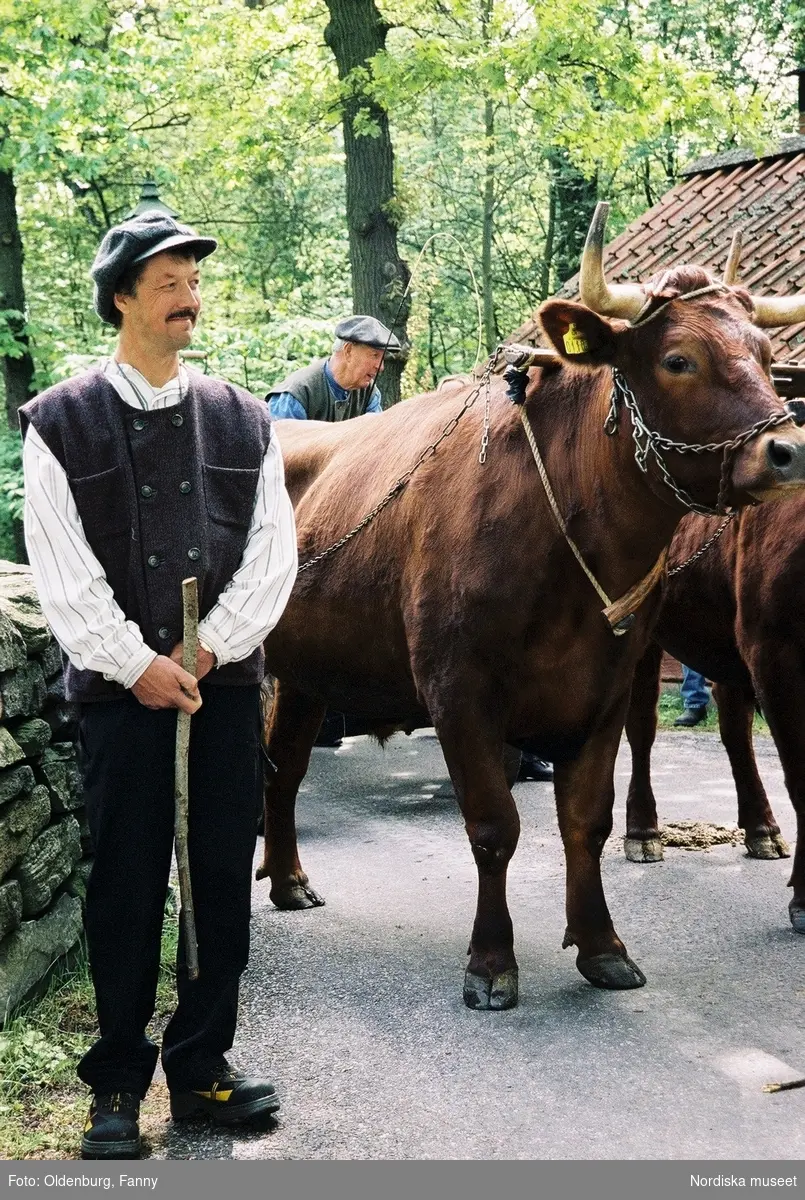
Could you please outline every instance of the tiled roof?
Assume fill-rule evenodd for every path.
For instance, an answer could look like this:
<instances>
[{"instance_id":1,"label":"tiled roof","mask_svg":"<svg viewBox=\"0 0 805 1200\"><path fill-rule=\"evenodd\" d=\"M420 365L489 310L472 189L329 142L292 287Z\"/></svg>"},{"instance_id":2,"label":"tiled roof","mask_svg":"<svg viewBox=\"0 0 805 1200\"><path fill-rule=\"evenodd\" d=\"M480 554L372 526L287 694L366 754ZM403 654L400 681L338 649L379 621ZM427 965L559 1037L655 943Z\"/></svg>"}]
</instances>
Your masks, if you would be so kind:
<instances>
[{"instance_id":1,"label":"tiled roof","mask_svg":"<svg viewBox=\"0 0 805 1200\"><path fill-rule=\"evenodd\" d=\"M775 154L762 157L744 157L745 152L737 151L702 159L687 168L680 183L608 245L603 262L609 282L642 282L663 268L694 262L722 276L733 234L740 227L743 231L743 248L738 280L751 291L763 295L805 293L805 137L788 138ZM775 360L805 363L805 324L768 330ZM512 336L511 341L537 340L535 315ZM578 296L577 276L572 276L556 295L572 299ZM725 161L733 153L739 156L739 162Z\"/></svg>"},{"instance_id":2,"label":"tiled roof","mask_svg":"<svg viewBox=\"0 0 805 1200\"><path fill-rule=\"evenodd\" d=\"M799 135L783 139L778 148L758 156L753 150L742 148L725 151L698 159L685 166L679 174L684 177L731 166L754 163L759 159L768 160L782 155L805 151L805 136Z\"/></svg>"}]
</instances>

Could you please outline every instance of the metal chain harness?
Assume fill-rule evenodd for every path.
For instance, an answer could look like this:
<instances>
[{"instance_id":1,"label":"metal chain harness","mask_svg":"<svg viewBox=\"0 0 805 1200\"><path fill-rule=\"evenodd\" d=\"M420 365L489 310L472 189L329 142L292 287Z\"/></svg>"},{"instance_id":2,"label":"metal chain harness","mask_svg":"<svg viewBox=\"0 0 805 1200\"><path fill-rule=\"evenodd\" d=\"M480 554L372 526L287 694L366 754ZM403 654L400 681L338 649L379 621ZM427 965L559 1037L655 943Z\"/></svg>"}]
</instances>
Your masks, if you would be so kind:
<instances>
[{"instance_id":1,"label":"metal chain harness","mask_svg":"<svg viewBox=\"0 0 805 1200\"><path fill-rule=\"evenodd\" d=\"M485 411L479 463L485 463L489 436L490 382L501 348L497 348L488 361L482 377L477 386L470 392L458 413L446 424L438 437L420 455L414 463L392 486L386 494L378 503L358 524L339 540L300 565L297 574L304 572L338 551L373 521L386 506L401 492L421 465L434 454L441 443L451 435L466 412L473 406L483 387L485 391Z\"/></svg>"},{"instance_id":2,"label":"metal chain harness","mask_svg":"<svg viewBox=\"0 0 805 1200\"><path fill-rule=\"evenodd\" d=\"M791 413L777 413L759 421L732 439L716 443L696 444L677 442L652 430L646 425L634 394L626 379L617 369L613 367L613 387L609 410L604 426L605 433L609 436L617 434L619 419L619 405L623 404L631 417L635 459L640 471L647 475L649 456L653 459L662 481L686 509L704 515L725 515L738 510L728 508L727 499L730 484L729 475L734 454L750 440L769 429L795 419ZM686 454L723 453L720 487L716 508L698 502L674 480L662 456L662 451Z\"/></svg>"},{"instance_id":3,"label":"metal chain harness","mask_svg":"<svg viewBox=\"0 0 805 1200\"><path fill-rule=\"evenodd\" d=\"M701 547L680 564L666 572L669 578L678 574L698 561L720 538L730 523L737 515L737 511L733 510L724 517L715 531Z\"/></svg>"}]
</instances>

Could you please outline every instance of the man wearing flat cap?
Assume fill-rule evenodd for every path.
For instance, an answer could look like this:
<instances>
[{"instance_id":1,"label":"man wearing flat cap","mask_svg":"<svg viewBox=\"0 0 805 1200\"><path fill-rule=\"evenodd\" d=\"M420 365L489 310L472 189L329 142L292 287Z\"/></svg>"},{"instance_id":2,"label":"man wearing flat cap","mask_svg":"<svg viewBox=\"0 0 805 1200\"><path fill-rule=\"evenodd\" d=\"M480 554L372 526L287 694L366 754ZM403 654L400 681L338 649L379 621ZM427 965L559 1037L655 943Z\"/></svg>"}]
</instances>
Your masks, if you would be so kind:
<instances>
[{"instance_id":1,"label":"man wearing flat cap","mask_svg":"<svg viewBox=\"0 0 805 1200\"><path fill-rule=\"evenodd\" d=\"M381 413L381 393L375 385L376 378L382 371L385 352L401 350L401 344L394 334L376 318L364 314L342 319L336 327L333 351L329 359L319 359L292 374L272 388L267 395L271 416L277 419L292 419L337 422L371 413ZM330 711L325 717L316 739L316 746L339 747L345 732L345 719L343 713Z\"/></svg>"},{"instance_id":2,"label":"man wearing flat cap","mask_svg":"<svg viewBox=\"0 0 805 1200\"><path fill-rule=\"evenodd\" d=\"M26 541L42 607L66 655L66 697L78 704L86 806L95 854L87 895L86 928L100 1034L77 1068L93 1095L81 1146L85 1159L134 1158L140 1154L139 1107L155 1071L159 1049L145 1032L154 1010L173 838L176 711L193 714L189 756L189 857L198 944L199 978L189 980L182 934L177 957L177 1007L162 1037L162 1058L174 1119L199 1114L230 1125L279 1108L273 1084L235 1071L225 1057L235 1037L239 980L248 960L251 872L259 778L259 691L263 673L262 641L280 618L293 585L297 566L294 517L285 486L280 451L265 404L239 388L185 369L178 353L189 345L201 307L198 264L216 249L216 242L160 213L147 213L113 228L104 237L91 271L98 315L118 330L117 348L109 360L44 392L23 407ZM182 670L182 579L198 578L200 610L197 675Z\"/></svg>"},{"instance_id":3,"label":"man wearing flat cap","mask_svg":"<svg viewBox=\"0 0 805 1200\"><path fill-rule=\"evenodd\" d=\"M333 352L329 358L317 360L308 366L296 371L272 388L267 395L272 416L278 419L307 419L334 422L381 411L381 394L374 383L382 368L386 351L400 351L401 344L394 334L379 321L371 316L359 315L344 319L336 326Z\"/></svg>"}]
</instances>

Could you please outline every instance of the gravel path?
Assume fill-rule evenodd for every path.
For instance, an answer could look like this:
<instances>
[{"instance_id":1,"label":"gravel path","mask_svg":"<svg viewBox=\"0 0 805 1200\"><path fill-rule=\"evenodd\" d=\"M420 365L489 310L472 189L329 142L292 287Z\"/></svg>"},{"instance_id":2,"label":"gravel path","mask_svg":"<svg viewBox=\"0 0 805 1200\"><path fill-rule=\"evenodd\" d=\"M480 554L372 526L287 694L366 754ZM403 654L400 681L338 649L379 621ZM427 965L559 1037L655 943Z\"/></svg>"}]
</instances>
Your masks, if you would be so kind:
<instances>
[{"instance_id":1,"label":"gravel path","mask_svg":"<svg viewBox=\"0 0 805 1200\"><path fill-rule=\"evenodd\" d=\"M762 1083L805 1075L803 1021L805 941L788 923L788 862L748 861L741 846L721 845L701 854L668 848L664 864L628 865L620 852L629 759L622 749L617 772L616 830L604 853L605 890L619 933L649 980L645 989L618 993L598 992L576 972L573 950L562 951L564 868L550 785L525 783L514 790L524 827L510 873L509 894L520 967L520 1006L509 1013L471 1013L461 1002L461 981L475 901L475 869L435 738L422 733L393 739L384 752L364 738L349 739L339 751L317 750L298 805L302 861L327 907L300 913L280 913L269 904L267 883L255 884L252 959L245 981L236 1062L276 1079L284 1102L279 1121L269 1129L245 1135L212 1131L200 1124L169 1126L152 1141L154 1158L325 1159L396 1158L759 1158L802 1158L805 1154L805 1090L765 1096ZM715 736L665 733L657 741L655 784L662 818L735 822L734 791L725 754ZM760 767L785 835L793 838L793 818L773 744L758 740Z\"/></svg>"}]
</instances>

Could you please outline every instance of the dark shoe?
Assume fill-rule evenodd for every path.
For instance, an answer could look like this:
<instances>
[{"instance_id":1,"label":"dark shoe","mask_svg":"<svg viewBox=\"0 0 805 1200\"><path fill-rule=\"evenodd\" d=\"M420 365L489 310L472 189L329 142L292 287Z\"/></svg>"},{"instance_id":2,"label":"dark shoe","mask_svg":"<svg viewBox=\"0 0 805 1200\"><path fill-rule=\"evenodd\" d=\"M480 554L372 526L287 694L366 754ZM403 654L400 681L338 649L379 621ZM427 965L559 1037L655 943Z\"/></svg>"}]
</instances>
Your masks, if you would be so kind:
<instances>
[{"instance_id":1,"label":"dark shoe","mask_svg":"<svg viewBox=\"0 0 805 1200\"><path fill-rule=\"evenodd\" d=\"M127 1091L109 1094L94 1095L85 1126L81 1146L81 1159L136 1159L140 1157L141 1145L138 1121L139 1117L140 1097Z\"/></svg>"},{"instance_id":2,"label":"dark shoe","mask_svg":"<svg viewBox=\"0 0 805 1200\"><path fill-rule=\"evenodd\" d=\"M344 717L342 713L328 711L323 721L318 734L314 743L315 746L337 748L341 746L344 733Z\"/></svg>"},{"instance_id":3,"label":"dark shoe","mask_svg":"<svg viewBox=\"0 0 805 1200\"><path fill-rule=\"evenodd\" d=\"M215 1123L228 1125L245 1121L260 1114L276 1112L281 1106L274 1087L268 1080L247 1078L242 1072L226 1067L213 1073L208 1078L198 1080L199 1086L189 1091L171 1092L170 1097L171 1114L174 1121L198 1115L208 1115Z\"/></svg>"},{"instance_id":4,"label":"dark shoe","mask_svg":"<svg viewBox=\"0 0 805 1200\"><path fill-rule=\"evenodd\" d=\"M517 782L530 781L549 782L554 780L554 773L552 765L533 754L523 751L520 766L517 778Z\"/></svg>"},{"instance_id":5,"label":"dark shoe","mask_svg":"<svg viewBox=\"0 0 805 1200\"><path fill-rule=\"evenodd\" d=\"M693 727L705 721L707 716L707 706L687 709L674 721L674 726L681 727Z\"/></svg>"}]
</instances>

